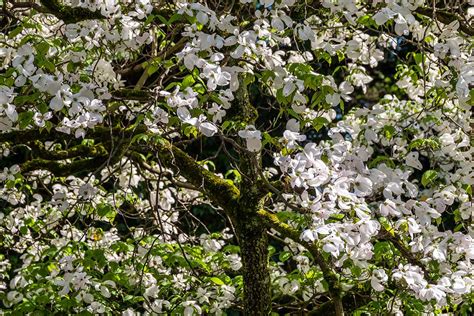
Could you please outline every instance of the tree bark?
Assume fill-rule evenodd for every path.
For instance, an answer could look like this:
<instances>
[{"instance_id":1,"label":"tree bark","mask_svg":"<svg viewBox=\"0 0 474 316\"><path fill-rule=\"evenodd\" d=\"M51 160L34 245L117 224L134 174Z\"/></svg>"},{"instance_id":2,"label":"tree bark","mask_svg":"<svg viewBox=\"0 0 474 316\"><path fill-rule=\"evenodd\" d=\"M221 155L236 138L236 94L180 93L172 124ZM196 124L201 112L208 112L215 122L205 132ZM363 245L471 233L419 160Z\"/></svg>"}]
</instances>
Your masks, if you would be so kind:
<instances>
[{"instance_id":1,"label":"tree bark","mask_svg":"<svg viewBox=\"0 0 474 316\"><path fill-rule=\"evenodd\" d=\"M241 151L240 155L239 170L242 175L242 181L239 188L240 194L239 200L233 212L233 221L235 225L237 237L240 246L243 269L243 285L244 289L243 298L244 315L258 316L269 315L272 308L270 276L268 262L268 243L267 228L258 214L258 210L262 207L265 199L266 192L259 183L262 166L260 153ZM235 100L233 105L234 113L227 113L234 119L248 125L254 125L258 116L258 111L251 102L248 89L244 76L239 75L239 87L235 94ZM240 143L242 149L246 147L245 142L241 138Z\"/></svg>"},{"instance_id":2,"label":"tree bark","mask_svg":"<svg viewBox=\"0 0 474 316\"><path fill-rule=\"evenodd\" d=\"M261 221L254 212L252 216L247 216L237 219L236 227L241 251L241 255L243 266L243 271L244 293L243 297L244 315L268 315L271 311L270 275L268 265L268 239L265 225Z\"/></svg>"}]
</instances>

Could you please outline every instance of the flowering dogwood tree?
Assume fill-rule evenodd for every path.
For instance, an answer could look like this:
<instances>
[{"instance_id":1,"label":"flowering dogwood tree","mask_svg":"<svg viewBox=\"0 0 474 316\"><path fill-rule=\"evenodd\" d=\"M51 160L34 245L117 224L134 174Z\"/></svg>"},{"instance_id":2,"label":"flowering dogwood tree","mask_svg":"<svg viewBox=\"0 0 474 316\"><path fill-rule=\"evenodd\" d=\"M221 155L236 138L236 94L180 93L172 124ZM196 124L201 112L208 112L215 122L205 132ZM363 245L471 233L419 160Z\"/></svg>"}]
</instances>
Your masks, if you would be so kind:
<instances>
[{"instance_id":1,"label":"flowering dogwood tree","mask_svg":"<svg viewBox=\"0 0 474 316\"><path fill-rule=\"evenodd\" d=\"M462 315L474 314L474 253L473 206L474 160L472 115L474 74L473 1L395 0L155 0L0 0L0 309L2 315L101 314L117 315L196 314L238 315L299 314L330 315L454 313Z\"/></svg>"}]
</instances>

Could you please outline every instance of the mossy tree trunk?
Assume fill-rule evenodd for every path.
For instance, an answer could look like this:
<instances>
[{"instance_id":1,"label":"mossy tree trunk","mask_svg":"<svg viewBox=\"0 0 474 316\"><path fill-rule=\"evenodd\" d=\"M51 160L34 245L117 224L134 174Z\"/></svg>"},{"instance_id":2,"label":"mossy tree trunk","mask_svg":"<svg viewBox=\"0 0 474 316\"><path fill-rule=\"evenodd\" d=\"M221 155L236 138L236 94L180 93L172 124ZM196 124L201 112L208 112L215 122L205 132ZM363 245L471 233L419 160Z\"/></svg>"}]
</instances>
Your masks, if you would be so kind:
<instances>
[{"instance_id":1,"label":"mossy tree trunk","mask_svg":"<svg viewBox=\"0 0 474 316\"><path fill-rule=\"evenodd\" d=\"M243 297L244 315L268 315L271 311L270 277L268 263L268 239L266 227L259 217L254 209L241 210L241 215L236 221L236 225L237 235L240 246L243 269L244 294Z\"/></svg>"},{"instance_id":2,"label":"mossy tree trunk","mask_svg":"<svg viewBox=\"0 0 474 316\"><path fill-rule=\"evenodd\" d=\"M268 242L267 227L258 214L259 209L262 208L265 200L265 192L259 182L258 169L262 166L258 155L251 154L241 155L240 170L244 170L246 175L243 178L240 189L241 194L238 203L238 209L235 213L234 222L240 247L243 266L244 296L243 295L244 311L244 315L269 315L272 306L268 253Z\"/></svg>"},{"instance_id":3,"label":"mossy tree trunk","mask_svg":"<svg viewBox=\"0 0 474 316\"><path fill-rule=\"evenodd\" d=\"M261 161L258 154L248 153L241 155L239 167L244 173L240 187L240 196L238 202L238 206L234 213L235 215L233 219L236 229L237 237L239 242L243 267L244 295L243 294L244 315L253 315L257 316L270 314L272 305L268 251L268 239L267 230L268 228L258 214L259 209L264 207L266 193L260 180L259 175L259 168L261 168Z\"/></svg>"},{"instance_id":4,"label":"mossy tree trunk","mask_svg":"<svg viewBox=\"0 0 474 316\"><path fill-rule=\"evenodd\" d=\"M239 158L239 170L243 176L239 187L240 195L237 203L231 212L240 248L243 267L242 269L244 293L243 298L243 314L252 316L269 315L272 307L268 252L268 244L267 227L258 214L259 209L263 207L266 193L262 186L261 177L262 164L260 153L241 151ZM229 117L248 125L255 125L258 115L256 108L251 104L247 85L244 76L239 76L239 87L235 94L235 100L232 108L234 112L229 113ZM242 138L239 142L242 149L247 146Z\"/></svg>"}]
</instances>

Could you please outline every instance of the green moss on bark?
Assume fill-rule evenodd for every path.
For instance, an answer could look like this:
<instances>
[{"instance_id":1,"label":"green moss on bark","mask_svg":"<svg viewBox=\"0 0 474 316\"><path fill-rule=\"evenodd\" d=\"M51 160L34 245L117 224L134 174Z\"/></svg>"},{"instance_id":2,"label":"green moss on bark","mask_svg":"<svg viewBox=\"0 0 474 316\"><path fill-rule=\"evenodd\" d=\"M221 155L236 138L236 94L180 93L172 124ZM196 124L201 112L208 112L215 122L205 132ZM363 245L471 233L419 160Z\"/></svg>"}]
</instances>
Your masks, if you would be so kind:
<instances>
[{"instance_id":1,"label":"green moss on bark","mask_svg":"<svg viewBox=\"0 0 474 316\"><path fill-rule=\"evenodd\" d=\"M61 163L56 161L52 161L38 158L26 162L20 166L22 172L29 172L37 170L47 170L51 172L56 176L66 176L73 175L81 173L85 173L96 170L102 164L107 160L103 157L95 157L97 158L86 159L74 161L70 163Z\"/></svg>"},{"instance_id":2,"label":"green moss on bark","mask_svg":"<svg viewBox=\"0 0 474 316\"><path fill-rule=\"evenodd\" d=\"M105 17L101 15L99 11L93 11L83 8L73 8L65 6L57 0L41 0L41 4L49 10L51 14L55 15L59 19L63 20L66 23L76 23L80 21L94 19L104 19Z\"/></svg>"},{"instance_id":3,"label":"green moss on bark","mask_svg":"<svg viewBox=\"0 0 474 316\"><path fill-rule=\"evenodd\" d=\"M240 196L240 192L235 186L199 165L195 160L180 149L164 140L162 140L157 143L157 153L161 163L167 167L173 170L178 174L182 175L186 180L196 187L202 190L210 198L223 208L230 213L235 207Z\"/></svg>"}]
</instances>

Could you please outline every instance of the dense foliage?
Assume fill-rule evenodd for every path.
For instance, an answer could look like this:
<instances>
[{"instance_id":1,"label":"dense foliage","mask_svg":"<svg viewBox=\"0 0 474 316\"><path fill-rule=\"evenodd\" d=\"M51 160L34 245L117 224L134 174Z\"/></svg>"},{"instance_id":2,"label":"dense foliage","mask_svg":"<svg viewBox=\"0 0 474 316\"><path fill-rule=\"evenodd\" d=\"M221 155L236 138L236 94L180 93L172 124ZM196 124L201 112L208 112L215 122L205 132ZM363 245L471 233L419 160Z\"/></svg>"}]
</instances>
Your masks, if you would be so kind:
<instances>
[{"instance_id":1,"label":"dense foliage","mask_svg":"<svg viewBox=\"0 0 474 316\"><path fill-rule=\"evenodd\" d=\"M27 2L0 0L0 315L120 314L125 315L270 314L358 315L446 313L473 315L474 251L473 203L474 163L472 108L474 102L473 1L397 0L195 0L43 0Z\"/></svg>"}]
</instances>

